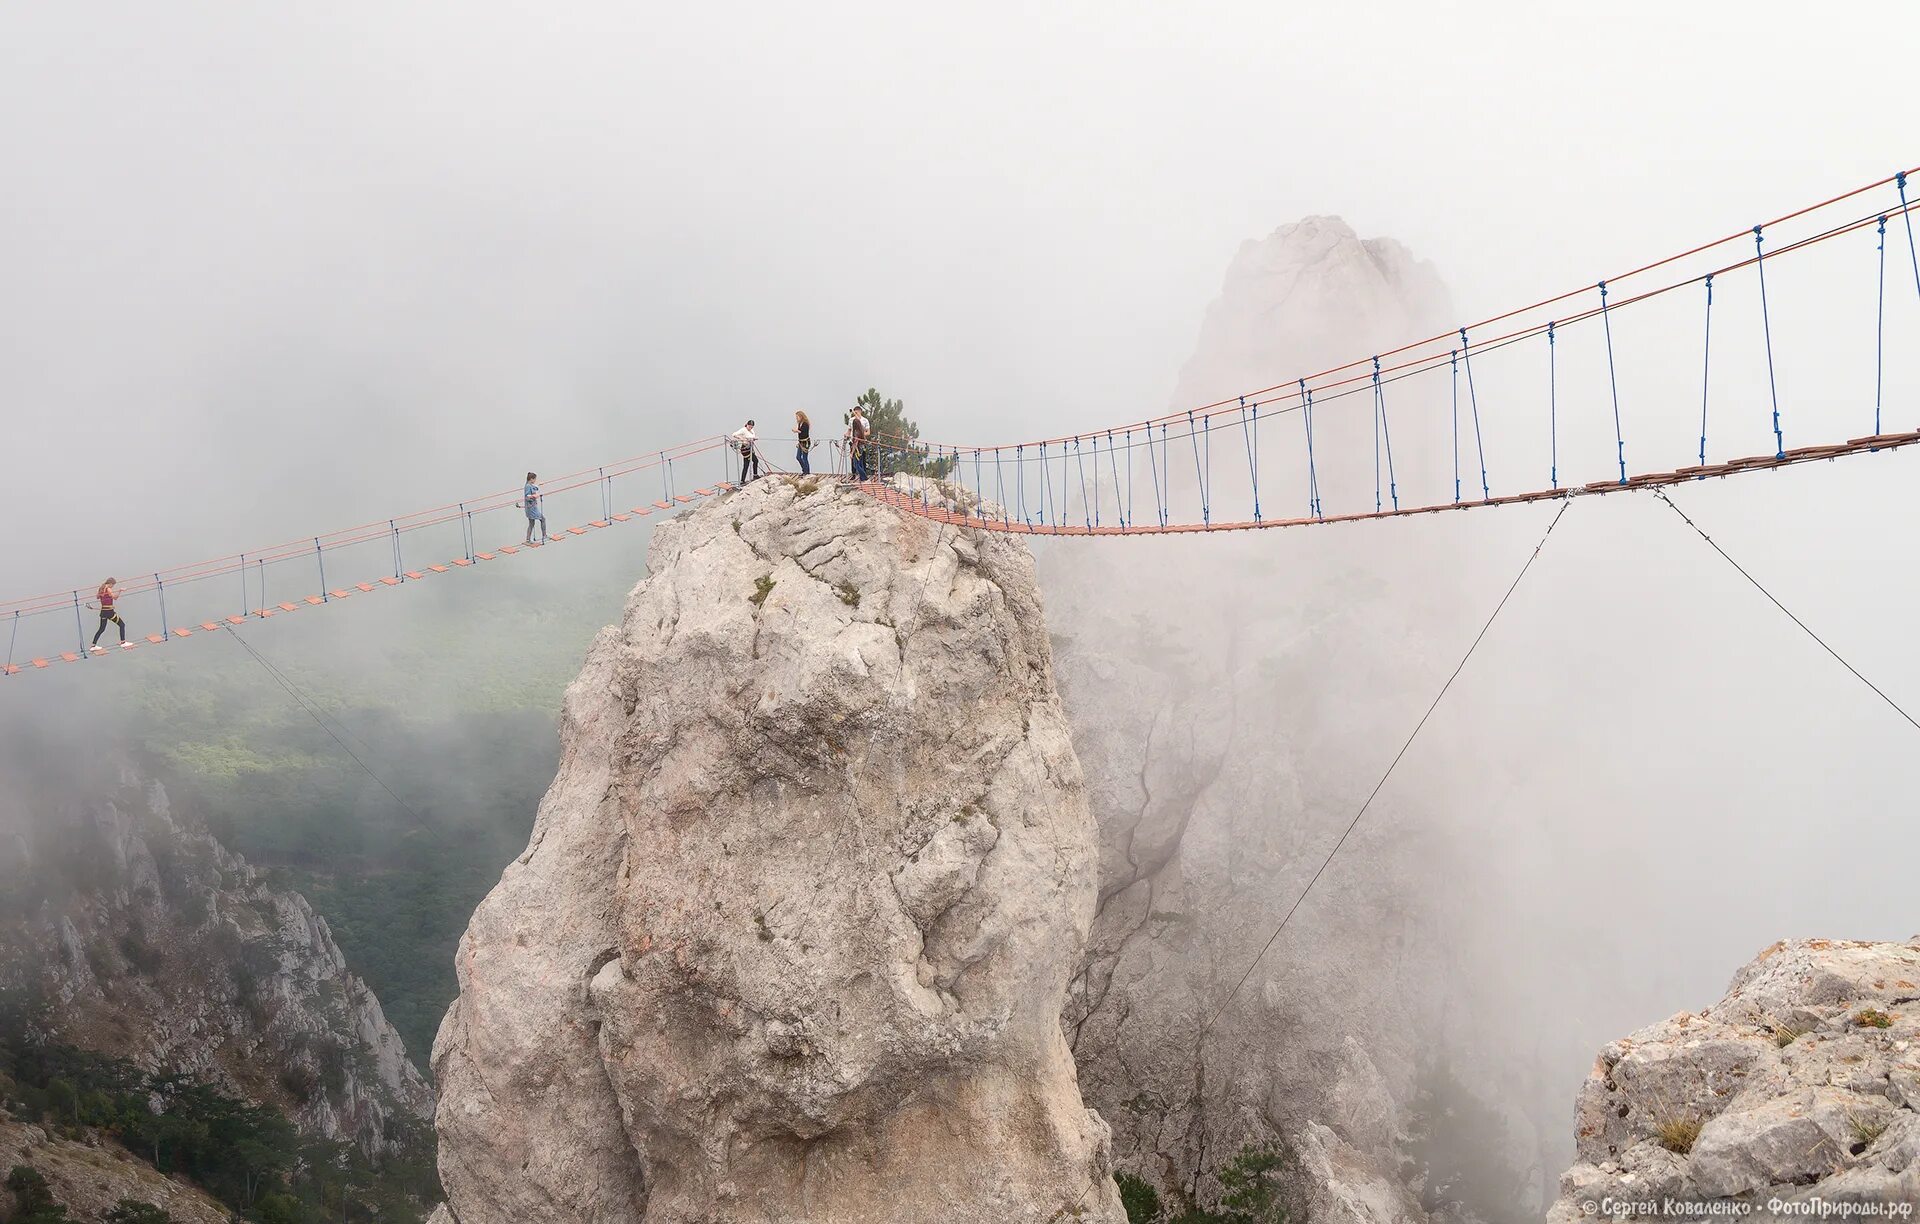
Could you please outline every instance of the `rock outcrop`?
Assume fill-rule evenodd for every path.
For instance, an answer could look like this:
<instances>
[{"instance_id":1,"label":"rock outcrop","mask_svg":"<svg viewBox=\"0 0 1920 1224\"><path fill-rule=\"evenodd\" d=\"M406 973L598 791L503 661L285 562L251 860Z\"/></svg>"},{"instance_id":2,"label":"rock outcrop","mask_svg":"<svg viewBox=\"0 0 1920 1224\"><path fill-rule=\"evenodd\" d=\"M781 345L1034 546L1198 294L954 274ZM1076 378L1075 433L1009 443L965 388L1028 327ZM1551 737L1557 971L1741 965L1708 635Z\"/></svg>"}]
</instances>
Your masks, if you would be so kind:
<instances>
[{"instance_id":1,"label":"rock outcrop","mask_svg":"<svg viewBox=\"0 0 1920 1224\"><path fill-rule=\"evenodd\" d=\"M149 1204L164 1210L175 1224L229 1224L233 1213L200 1190L161 1173L113 1141L91 1131L79 1139L61 1137L40 1126L24 1123L0 1108L0 1171L22 1166L32 1168L45 1179L54 1202L67 1209L74 1221L98 1221L123 1200ZM0 1187L0 1220L9 1220L10 1192Z\"/></svg>"},{"instance_id":2,"label":"rock outcrop","mask_svg":"<svg viewBox=\"0 0 1920 1224\"><path fill-rule=\"evenodd\" d=\"M1906 943L1801 940L1774 944L1738 973L1723 1000L1698 1014L1682 1013L1604 1047L1578 1097L1576 1141L1578 1161L1564 1176L1549 1224L1569 1224L1596 1214L1591 1204L1660 1202L1752 1206L1754 1219L1808 1218L1807 1204L1920 1208L1920 937Z\"/></svg>"},{"instance_id":3,"label":"rock outcrop","mask_svg":"<svg viewBox=\"0 0 1920 1224\"><path fill-rule=\"evenodd\" d=\"M1061 685L1102 840L1099 914L1065 1016L1088 1099L1114 1127L1116 1165L1153 1181L1166 1196L1213 1198L1212 1174L1240 1148L1277 1141L1312 1147L1310 1124L1342 1130L1340 1096L1357 1048L1385 1098L1405 1102L1448 995L1448 952L1426 906L1443 855L1430 821L1401 819L1383 802L1237 994L1233 991L1329 849L1443 675L1449 592L1464 581L1435 550L1410 548L1400 524L1383 524L1365 538L1341 530L1059 544L1040 554ZM1433 270L1393 242L1361 239L1338 219L1312 217L1240 249L1179 381L1175 407L1207 403L1443 328L1451 317L1446 292ZM1362 1160L1387 1184L1399 1166L1394 1132L1377 1128L1317 1148L1349 1183ZM1301 461L1289 431L1263 434L1262 470L1277 473L1268 505L1278 504ZM1320 451L1329 514L1349 489L1339 448ZM1394 422L1404 481L1422 444L1415 422ZM1356 414L1344 403L1316 418L1329 439ZM1200 1030L1224 1007L1207 1040Z\"/></svg>"},{"instance_id":4,"label":"rock outcrop","mask_svg":"<svg viewBox=\"0 0 1920 1224\"><path fill-rule=\"evenodd\" d=\"M300 894L275 888L191 820L175 813L163 788L121 765L37 791L24 784L0 796L0 986L28 989L46 1004L49 1035L72 1045L128 1060L145 1069L189 1074L251 1101L281 1109L308 1135L354 1142L373 1156L392 1149L408 1126L421 1129L432 1116L432 1094L370 990L349 968L326 923Z\"/></svg>"},{"instance_id":5,"label":"rock outcrop","mask_svg":"<svg viewBox=\"0 0 1920 1224\"><path fill-rule=\"evenodd\" d=\"M705 1224L1122 1221L1103 1122L1082 1104L1058 1015L1094 909L1094 831L1053 673L1031 561L1020 544L906 517L830 480L767 478L656 528L646 578L632 593L621 625L602 632L565 700L561 763L527 849L476 913L457 956L461 992L436 1041L442 1176L458 1224Z\"/></svg>"}]
</instances>

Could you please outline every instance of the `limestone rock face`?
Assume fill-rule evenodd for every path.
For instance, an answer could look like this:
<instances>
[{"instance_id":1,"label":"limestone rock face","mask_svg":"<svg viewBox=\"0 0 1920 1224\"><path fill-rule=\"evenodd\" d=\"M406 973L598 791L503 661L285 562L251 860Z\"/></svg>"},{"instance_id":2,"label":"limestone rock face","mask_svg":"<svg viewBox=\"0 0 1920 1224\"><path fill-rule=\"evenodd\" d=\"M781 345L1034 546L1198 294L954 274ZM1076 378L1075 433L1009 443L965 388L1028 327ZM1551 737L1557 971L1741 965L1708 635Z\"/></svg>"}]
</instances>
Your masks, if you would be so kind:
<instances>
[{"instance_id":1,"label":"limestone rock face","mask_svg":"<svg viewBox=\"0 0 1920 1224\"><path fill-rule=\"evenodd\" d=\"M45 1001L50 1034L59 1040L131 1061L145 1069L183 1072L251 1101L281 1109L307 1134L354 1142L374 1156L401 1146L432 1117L433 1095L370 989L349 967L327 924L300 894L275 887L186 813L176 812L164 788L124 764L103 764L55 784L17 786L0 797L0 946L0 986L28 988Z\"/></svg>"},{"instance_id":2,"label":"limestone rock face","mask_svg":"<svg viewBox=\"0 0 1920 1224\"><path fill-rule=\"evenodd\" d=\"M1669 1198L1725 1204L1807 1203L1920 1206L1920 937L1905 944L1800 939L1771 946L1737 974L1724 1000L1699 1014L1682 1013L1604 1047L1578 1097L1576 1138L1578 1161L1561 1179L1562 1196L1548 1217L1555 1224L1582 1219L1585 1201Z\"/></svg>"},{"instance_id":3,"label":"limestone rock face","mask_svg":"<svg viewBox=\"0 0 1920 1224\"><path fill-rule=\"evenodd\" d=\"M458 1224L674 1222L1122 1221L1103 1121L1083 1105L1058 1016L1094 908L1094 828L1059 700L1031 562L1022 545L906 517L832 481L767 478L660 526L621 625L602 632L566 698L560 766L527 849L477 912L458 952L460 994L436 1041L442 1176Z\"/></svg>"}]
</instances>

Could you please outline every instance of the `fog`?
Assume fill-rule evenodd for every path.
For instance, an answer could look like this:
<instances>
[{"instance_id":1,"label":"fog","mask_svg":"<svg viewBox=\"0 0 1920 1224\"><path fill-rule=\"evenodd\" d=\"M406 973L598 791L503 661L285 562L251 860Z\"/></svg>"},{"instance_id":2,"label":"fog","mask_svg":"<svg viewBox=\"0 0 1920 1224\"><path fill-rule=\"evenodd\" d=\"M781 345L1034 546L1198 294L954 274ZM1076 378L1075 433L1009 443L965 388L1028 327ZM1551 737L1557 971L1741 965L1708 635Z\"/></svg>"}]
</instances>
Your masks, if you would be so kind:
<instances>
[{"instance_id":1,"label":"fog","mask_svg":"<svg viewBox=\"0 0 1920 1224\"><path fill-rule=\"evenodd\" d=\"M1008 443L1160 414L1237 246L1303 214L1336 214L1433 262L1464 322L1613 273L1916 163L1910 88L1883 49L1911 45L1920 20L1910 3L1866 4L1826 22L1784 5L1622 3L1591 12L1505 1L1477 6L1074 5L553 6L479 4L6 8L0 20L0 382L15 520L0 553L5 598L83 586L511 487L525 470L569 471L804 408L826 423L868 385L902 399L929 438ZM1915 734L1649 497L1578 503L1408 765L1408 791L1439 787L1460 837L1455 922L1477 933L1470 989L1548 1050L1526 1090L1567 1101L1597 1043L1680 1009L1711 1004L1737 965L1776 937L1912 935L1916 830L1900 770ZM1904 453L1678 490L1674 498L1896 701L1920 706L1910 489L1920 457ZM578 601L609 616L640 568L646 528L634 524L509 577L477 572L425 603L413 592L248 631L319 685L378 674L395 641L417 651L486 600ZM1865 434L1862 332L1870 262L1781 281L1789 446ZM1458 560L1445 609L1406 612L1443 678L1553 512L1533 508L1326 530L1378 556ZM1697 407L1694 299L1615 334L1645 357L1626 386L1628 422L1656 432L1629 470L1689 462ZM0 681L5 721L99 727L120 691L75 668ZM1581 481L1604 477L1613 447L1591 346L1571 354L1563 464ZM1754 374L1751 301L1729 305L1728 454L1772 450ZM1889 429L1914 424L1920 305L1889 241ZM1498 493L1546 483L1539 439L1506 433L1489 448ZM1261 536L1288 583L1310 583L1327 546L1285 531ZM423 710L457 706L475 673L450 666L419 694ZM1481 394L1512 404L1530 373L1487 363ZM166 683L190 691L196 654L231 646L185 642ZM1165 543L1100 542L1120 564L1148 564ZM1451 478L1410 459L1409 487L1439 497ZM1385 836L1416 804L1388 789L1376 814ZM1384 759L1419 715L1379 730Z\"/></svg>"}]
</instances>

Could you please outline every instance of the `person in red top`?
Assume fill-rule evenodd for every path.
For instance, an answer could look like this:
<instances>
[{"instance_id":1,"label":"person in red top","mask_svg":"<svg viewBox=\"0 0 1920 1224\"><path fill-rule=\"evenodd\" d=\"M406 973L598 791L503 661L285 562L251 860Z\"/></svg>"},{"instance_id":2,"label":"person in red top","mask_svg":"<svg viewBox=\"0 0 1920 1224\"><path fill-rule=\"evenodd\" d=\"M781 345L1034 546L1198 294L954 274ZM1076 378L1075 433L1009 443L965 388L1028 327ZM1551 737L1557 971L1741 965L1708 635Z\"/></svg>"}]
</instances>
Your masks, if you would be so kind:
<instances>
[{"instance_id":1,"label":"person in red top","mask_svg":"<svg viewBox=\"0 0 1920 1224\"><path fill-rule=\"evenodd\" d=\"M126 625L115 609L117 594L115 588L116 578L108 577L97 590L96 603L99 614L99 623L91 647L92 653L104 653L104 648L99 645L100 637L110 623L118 626L121 649L131 648L132 644L126 640Z\"/></svg>"}]
</instances>

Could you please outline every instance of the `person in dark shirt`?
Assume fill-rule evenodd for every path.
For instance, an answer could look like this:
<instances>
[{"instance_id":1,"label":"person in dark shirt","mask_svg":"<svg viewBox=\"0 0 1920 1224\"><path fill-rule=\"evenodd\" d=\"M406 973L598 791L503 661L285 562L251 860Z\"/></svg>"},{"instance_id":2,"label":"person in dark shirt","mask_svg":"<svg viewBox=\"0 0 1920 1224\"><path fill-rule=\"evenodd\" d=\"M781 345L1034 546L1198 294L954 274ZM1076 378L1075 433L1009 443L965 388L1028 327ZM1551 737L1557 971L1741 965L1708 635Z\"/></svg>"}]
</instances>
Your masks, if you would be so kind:
<instances>
[{"instance_id":1,"label":"person in dark shirt","mask_svg":"<svg viewBox=\"0 0 1920 1224\"><path fill-rule=\"evenodd\" d=\"M98 609L99 623L90 648L93 653L104 653L104 648L99 645L100 638L109 624L117 625L121 648L126 649L133 645L126 640L126 624L116 611L117 592L115 588L116 579L110 576L98 588L94 605Z\"/></svg>"},{"instance_id":2,"label":"person in dark shirt","mask_svg":"<svg viewBox=\"0 0 1920 1224\"><path fill-rule=\"evenodd\" d=\"M795 414L797 443L796 460L802 475L810 475L810 452L812 444L810 434L810 421L804 410L798 410Z\"/></svg>"}]
</instances>

